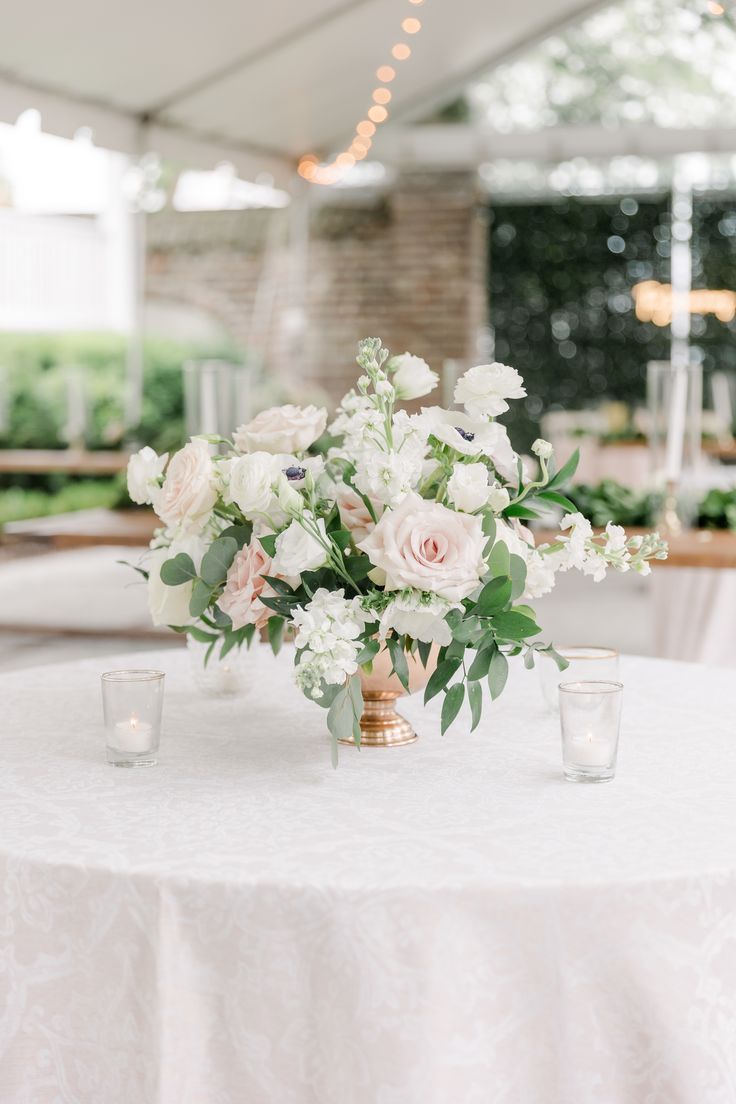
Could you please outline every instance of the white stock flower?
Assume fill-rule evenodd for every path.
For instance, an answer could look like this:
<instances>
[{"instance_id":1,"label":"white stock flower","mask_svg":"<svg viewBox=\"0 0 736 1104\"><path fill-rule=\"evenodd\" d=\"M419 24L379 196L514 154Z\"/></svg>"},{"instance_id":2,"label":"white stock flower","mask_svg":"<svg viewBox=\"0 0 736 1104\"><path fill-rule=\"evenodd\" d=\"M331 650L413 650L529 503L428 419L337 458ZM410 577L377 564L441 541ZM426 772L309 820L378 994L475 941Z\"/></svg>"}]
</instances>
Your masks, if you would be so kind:
<instances>
[{"instance_id":1,"label":"white stock flower","mask_svg":"<svg viewBox=\"0 0 736 1104\"><path fill-rule=\"evenodd\" d=\"M499 485L495 485L489 488L488 497L488 504L494 513L500 513L510 504L510 495L507 489Z\"/></svg>"},{"instance_id":2,"label":"white stock flower","mask_svg":"<svg viewBox=\"0 0 736 1104\"><path fill-rule=\"evenodd\" d=\"M437 373L433 371L423 359L407 352L400 356L393 358L391 362L391 367L396 366L393 382L397 398L404 401L413 400L427 395L437 386L439 379Z\"/></svg>"},{"instance_id":3,"label":"white stock flower","mask_svg":"<svg viewBox=\"0 0 736 1104\"><path fill-rule=\"evenodd\" d=\"M510 442L506 428L499 423L471 417L457 410L448 410L438 407L428 407L412 419L418 433L426 439L432 437L461 454L474 457L485 456L491 460L498 473L505 479L512 479L516 472L517 457Z\"/></svg>"},{"instance_id":4,"label":"white stock flower","mask_svg":"<svg viewBox=\"0 0 736 1104\"><path fill-rule=\"evenodd\" d=\"M314 698L322 697L321 683L340 685L358 670L357 658L361 645L360 636L369 618L363 610L359 598L345 599L343 590L332 591L320 587L306 606L295 610L291 618L297 629L295 640L296 647L303 650L295 672L296 681L305 694Z\"/></svg>"},{"instance_id":5,"label":"white stock flower","mask_svg":"<svg viewBox=\"0 0 736 1104\"><path fill-rule=\"evenodd\" d=\"M457 606L435 595L412 592L404 592L397 595L381 614L379 625L379 633L384 639L392 629L400 636L407 635L417 641L445 646L451 644L452 632L445 619L448 612Z\"/></svg>"},{"instance_id":6,"label":"white stock flower","mask_svg":"<svg viewBox=\"0 0 736 1104\"><path fill-rule=\"evenodd\" d=\"M525 397L527 393L523 385L523 380L519 373L513 368L498 362L486 365L478 365L468 370L457 382L454 394L454 401L464 406L469 415L484 417L494 417L503 413L510 408L505 399Z\"/></svg>"},{"instance_id":7,"label":"white stock flower","mask_svg":"<svg viewBox=\"0 0 736 1104\"><path fill-rule=\"evenodd\" d=\"M388 379L384 379L376 382L375 389L376 394L391 401L396 397L394 387Z\"/></svg>"},{"instance_id":8,"label":"white stock flower","mask_svg":"<svg viewBox=\"0 0 736 1104\"><path fill-rule=\"evenodd\" d=\"M269 514L277 502L274 487L281 473L279 458L267 452L253 452L229 461L224 477L227 484L226 499L238 506L245 516L250 519Z\"/></svg>"},{"instance_id":9,"label":"white stock flower","mask_svg":"<svg viewBox=\"0 0 736 1104\"><path fill-rule=\"evenodd\" d=\"M140 505L151 504L160 487L160 480L168 458L168 453L159 456L152 447L145 446L130 457L127 468L127 484L129 496L132 501Z\"/></svg>"},{"instance_id":10,"label":"white stock flower","mask_svg":"<svg viewBox=\"0 0 736 1104\"><path fill-rule=\"evenodd\" d=\"M559 539L564 543L564 565L561 570L573 568L584 569L587 553L587 542L592 538L592 525L580 512L565 514L559 525L559 529L563 532L570 530L569 535L561 535Z\"/></svg>"},{"instance_id":11,"label":"white stock flower","mask_svg":"<svg viewBox=\"0 0 736 1104\"><path fill-rule=\"evenodd\" d=\"M248 423L238 428L233 435L235 446L241 452L297 453L305 450L324 432L327 420L327 410L310 405L304 408L289 404L264 410Z\"/></svg>"},{"instance_id":12,"label":"white stock flower","mask_svg":"<svg viewBox=\"0 0 736 1104\"><path fill-rule=\"evenodd\" d=\"M447 484L448 495L451 502L456 509L469 513L473 513L483 507L488 501L489 491L488 470L483 463L473 463L469 464L455 463L453 473Z\"/></svg>"},{"instance_id":13,"label":"white stock flower","mask_svg":"<svg viewBox=\"0 0 736 1104\"><path fill-rule=\"evenodd\" d=\"M286 577L298 577L304 572L314 570L324 565L326 561L328 540L324 519L315 519L306 511L299 520L295 519L277 538L272 566L274 575L280 575ZM304 526L317 529L320 539Z\"/></svg>"},{"instance_id":14,"label":"white stock flower","mask_svg":"<svg viewBox=\"0 0 736 1104\"><path fill-rule=\"evenodd\" d=\"M152 622L156 626L170 625L179 626L190 624L194 619L190 616L189 607L193 586L191 581L175 586L169 586L161 580L160 573L163 563L180 553L184 553L190 556L197 571L208 545L200 536L190 535L176 539L168 547L160 547L151 552L146 566L149 572L147 587L147 599Z\"/></svg>"},{"instance_id":15,"label":"white stock flower","mask_svg":"<svg viewBox=\"0 0 736 1104\"><path fill-rule=\"evenodd\" d=\"M178 526L183 532L196 533L202 529L210 517L218 495L218 490L216 474L206 441L195 436L171 458L160 493L155 494L155 511L168 527Z\"/></svg>"},{"instance_id":16,"label":"white stock flower","mask_svg":"<svg viewBox=\"0 0 736 1104\"><path fill-rule=\"evenodd\" d=\"M534 454L538 456L542 460L548 460L552 456L553 450L553 445L548 441L540 438L535 440L531 447Z\"/></svg>"}]
</instances>

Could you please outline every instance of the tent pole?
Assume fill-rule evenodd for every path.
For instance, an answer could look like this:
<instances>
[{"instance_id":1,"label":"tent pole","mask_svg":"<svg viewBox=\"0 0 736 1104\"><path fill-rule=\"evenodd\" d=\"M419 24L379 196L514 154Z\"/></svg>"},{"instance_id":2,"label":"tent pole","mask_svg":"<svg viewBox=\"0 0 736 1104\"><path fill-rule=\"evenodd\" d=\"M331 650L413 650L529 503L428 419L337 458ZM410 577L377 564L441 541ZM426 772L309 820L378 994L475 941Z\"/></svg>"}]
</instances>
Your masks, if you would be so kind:
<instances>
[{"instance_id":1,"label":"tent pole","mask_svg":"<svg viewBox=\"0 0 736 1104\"><path fill-rule=\"evenodd\" d=\"M130 224L132 262L130 267L132 284L132 322L127 345L126 369L125 426L128 433L136 428L141 420L143 400L145 301L146 241L146 214L139 197L131 213ZM145 149L144 128L140 125L137 138L138 158L142 157Z\"/></svg>"}]
</instances>

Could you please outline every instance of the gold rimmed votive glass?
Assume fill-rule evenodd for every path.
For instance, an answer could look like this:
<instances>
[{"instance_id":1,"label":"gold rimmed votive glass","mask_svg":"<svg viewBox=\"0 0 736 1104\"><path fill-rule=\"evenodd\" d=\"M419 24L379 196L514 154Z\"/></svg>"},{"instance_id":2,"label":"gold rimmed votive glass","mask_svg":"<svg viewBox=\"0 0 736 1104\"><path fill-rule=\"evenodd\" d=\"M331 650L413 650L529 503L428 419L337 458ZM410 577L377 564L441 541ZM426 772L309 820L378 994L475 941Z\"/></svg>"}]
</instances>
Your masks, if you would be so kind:
<instances>
[{"instance_id":1,"label":"gold rimmed votive glass","mask_svg":"<svg viewBox=\"0 0 736 1104\"><path fill-rule=\"evenodd\" d=\"M542 655L537 661L542 695L545 703L549 710L555 712L559 712L559 702L558 687L563 682L568 682L592 680L617 681L619 677L619 652L614 648L602 646L587 646L555 645L556 651L568 661L568 667L560 672L556 664Z\"/></svg>"},{"instance_id":2,"label":"gold rimmed votive glass","mask_svg":"<svg viewBox=\"0 0 736 1104\"><path fill-rule=\"evenodd\" d=\"M569 781L595 783L609 781L615 777L623 693L623 685L616 681L585 680L561 683L559 687L560 716L564 778Z\"/></svg>"},{"instance_id":3,"label":"gold rimmed votive glass","mask_svg":"<svg viewBox=\"0 0 736 1104\"><path fill-rule=\"evenodd\" d=\"M107 761L118 767L140 767L156 765L159 746L164 686L164 672L152 669L109 670L101 675L107 755Z\"/></svg>"}]
</instances>

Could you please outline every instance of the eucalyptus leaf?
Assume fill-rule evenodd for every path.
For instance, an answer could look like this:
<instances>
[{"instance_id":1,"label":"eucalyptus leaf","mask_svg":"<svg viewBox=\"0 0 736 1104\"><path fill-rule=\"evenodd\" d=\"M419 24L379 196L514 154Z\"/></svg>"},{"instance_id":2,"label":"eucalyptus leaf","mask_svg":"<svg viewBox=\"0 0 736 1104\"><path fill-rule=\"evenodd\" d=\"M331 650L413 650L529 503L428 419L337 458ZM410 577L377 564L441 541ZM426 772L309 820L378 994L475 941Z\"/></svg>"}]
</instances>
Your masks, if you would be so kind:
<instances>
[{"instance_id":1,"label":"eucalyptus leaf","mask_svg":"<svg viewBox=\"0 0 736 1104\"><path fill-rule=\"evenodd\" d=\"M194 618L198 618L202 616L210 603L212 595L212 589L202 579L197 579L194 585L190 599L189 606L190 615Z\"/></svg>"},{"instance_id":2,"label":"eucalyptus leaf","mask_svg":"<svg viewBox=\"0 0 736 1104\"><path fill-rule=\"evenodd\" d=\"M400 640L395 636L391 636L386 638L386 643L391 657L393 668L403 687L408 691L409 677L408 666L404 649Z\"/></svg>"},{"instance_id":3,"label":"eucalyptus leaf","mask_svg":"<svg viewBox=\"0 0 736 1104\"><path fill-rule=\"evenodd\" d=\"M225 537L234 539L239 549L241 549L250 542L252 534L253 527L251 522L244 522L243 524L228 526L220 535L221 538Z\"/></svg>"},{"instance_id":4,"label":"eucalyptus leaf","mask_svg":"<svg viewBox=\"0 0 736 1104\"><path fill-rule=\"evenodd\" d=\"M465 687L463 683L459 682L450 687L446 694L442 707L441 718L441 733L444 734L454 721L458 714L463 703L465 695Z\"/></svg>"},{"instance_id":5,"label":"eucalyptus leaf","mask_svg":"<svg viewBox=\"0 0 736 1104\"><path fill-rule=\"evenodd\" d=\"M492 620L493 630L496 636L511 641L523 640L527 637L535 635L541 631L535 621L525 615L514 610L496 614Z\"/></svg>"},{"instance_id":6,"label":"eucalyptus leaf","mask_svg":"<svg viewBox=\"0 0 736 1104\"><path fill-rule=\"evenodd\" d=\"M430 657L432 648L432 644L428 642L418 641L417 644L417 648L422 665L426 670Z\"/></svg>"},{"instance_id":7,"label":"eucalyptus leaf","mask_svg":"<svg viewBox=\"0 0 736 1104\"><path fill-rule=\"evenodd\" d=\"M510 556L508 547L503 541L497 540L493 547L489 559L489 566L492 576L509 576L510 572Z\"/></svg>"},{"instance_id":8,"label":"eucalyptus leaf","mask_svg":"<svg viewBox=\"0 0 736 1104\"><path fill-rule=\"evenodd\" d=\"M445 689L450 680L461 665L461 659L457 658L447 659L447 658L440 663L428 682L424 696L424 703L426 704L441 691Z\"/></svg>"},{"instance_id":9,"label":"eucalyptus leaf","mask_svg":"<svg viewBox=\"0 0 736 1104\"><path fill-rule=\"evenodd\" d=\"M263 550L269 557L273 557L275 555L276 545L276 534L265 534L257 538L259 541Z\"/></svg>"},{"instance_id":10,"label":"eucalyptus leaf","mask_svg":"<svg viewBox=\"0 0 736 1104\"><path fill-rule=\"evenodd\" d=\"M498 649L492 654L488 675L488 683L492 700L496 700L502 693L506 684L508 673L508 662L505 655Z\"/></svg>"},{"instance_id":11,"label":"eucalyptus leaf","mask_svg":"<svg viewBox=\"0 0 736 1104\"><path fill-rule=\"evenodd\" d=\"M472 718L471 732L475 730L480 721L482 712L482 687L478 681L469 681L467 688L468 700L470 705Z\"/></svg>"},{"instance_id":12,"label":"eucalyptus leaf","mask_svg":"<svg viewBox=\"0 0 736 1104\"><path fill-rule=\"evenodd\" d=\"M484 627L480 620L477 616L471 616L458 624L453 631L453 636L456 641L465 644L473 643L484 634Z\"/></svg>"},{"instance_id":13,"label":"eucalyptus leaf","mask_svg":"<svg viewBox=\"0 0 736 1104\"><path fill-rule=\"evenodd\" d=\"M488 616L502 610L510 600L512 595L512 581L510 577L501 575L494 578L483 587L476 604L476 611L481 616Z\"/></svg>"},{"instance_id":14,"label":"eucalyptus leaf","mask_svg":"<svg viewBox=\"0 0 736 1104\"><path fill-rule=\"evenodd\" d=\"M274 655L277 655L281 648L285 623L284 619L280 617L270 617L267 624L268 632L268 638Z\"/></svg>"},{"instance_id":15,"label":"eucalyptus leaf","mask_svg":"<svg viewBox=\"0 0 736 1104\"><path fill-rule=\"evenodd\" d=\"M169 586L176 586L184 584L197 578L197 572L190 556L182 552L162 564L160 571L161 582Z\"/></svg>"},{"instance_id":16,"label":"eucalyptus leaf","mask_svg":"<svg viewBox=\"0 0 736 1104\"><path fill-rule=\"evenodd\" d=\"M512 583L511 596L512 601L518 598L522 595L526 585L527 569L526 564L522 558L515 554L510 555L510 570Z\"/></svg>"},{"instance_id":17,"label":"eucalyptus leaf","mask_svg":"<svg viewBox=\"0 0 736 1104\"><path fill-rule=\"evenodd\" d=\"M232 537L219 537L212 544L203 557L200 572L201 578L211 587L217 586L225 580L228 571L238 550L237 541Z\"/></svg>"},{"instance_id":18,"label":"eucalyptus leaf","mask_svg":"<svg viewBox=\"0 0 736 1104\"><path fill-rule=\"evenodd\" d=\"M493 641L483 646L476 655L472 663L468 672L468 679L474 681L484 678L488 673L494 653L497 651L497 647Z\"/></svg>"}]
</instances>

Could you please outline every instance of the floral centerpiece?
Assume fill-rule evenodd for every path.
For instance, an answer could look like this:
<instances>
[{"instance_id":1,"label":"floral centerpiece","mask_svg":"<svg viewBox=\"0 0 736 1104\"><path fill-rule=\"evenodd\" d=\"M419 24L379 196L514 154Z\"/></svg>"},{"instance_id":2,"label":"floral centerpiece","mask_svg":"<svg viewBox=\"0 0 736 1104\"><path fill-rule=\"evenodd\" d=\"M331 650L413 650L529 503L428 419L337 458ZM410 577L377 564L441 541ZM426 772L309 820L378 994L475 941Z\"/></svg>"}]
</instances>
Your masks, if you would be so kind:
<instances>
[{"instance_id":1,"label":"floral centerpiece","mask_svg":"<svg viewBox=\"0 0 736 1104\"><path fill-rule=\"evenodd\" d=\"M189 634L225 655L263 630L277 651L286 625L294 632L296 681L306 697L326 708L335 759L338 741L359 743L402 720L394 714L382 720L364 706L425 684L425 702L442 693L441 727L444 733L468 701L473 729L481 718L484 681L493 699L504 691L509 657L521 655L527 667L540 655L566 666L550 644L543 643L530 601L552 590L557 572L576 568L598 580L610 569L646 574L668 552L657 534L630 538L613 523L599 536L561 491L577 465L576 454L556 471L550 444L540 439L531 447L536 459L524 462L514 451L499 417L527 393L516 370L500 363L473 367L458 380L454 396L462 411L429 406L412 415L398 404L427 396L439 379L423 360L409 354L392 357L377 338L361 341L357 359L361 374L328 428L326 410L285 406L264 411L228 439L195 437L170 459L145 448L130 459L128 482L133 501L151 504L164 525L153 541L146 572L153 620ZM558 539L537 548L526 522L552 506L564 510Z\"/></svg>"}]
</instances>

